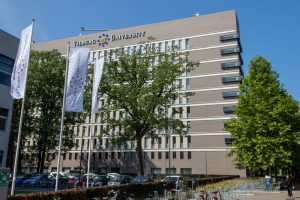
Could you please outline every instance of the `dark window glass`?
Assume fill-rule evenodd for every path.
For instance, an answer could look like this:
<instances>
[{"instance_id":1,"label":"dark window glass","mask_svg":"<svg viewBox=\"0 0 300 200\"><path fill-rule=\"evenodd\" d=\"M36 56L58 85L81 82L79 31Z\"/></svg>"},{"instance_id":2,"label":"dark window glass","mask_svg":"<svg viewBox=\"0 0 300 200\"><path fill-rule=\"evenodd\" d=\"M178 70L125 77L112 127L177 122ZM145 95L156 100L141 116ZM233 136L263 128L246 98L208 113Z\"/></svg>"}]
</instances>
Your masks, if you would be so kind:
<instances>
[{"instance_id":1,"label":"dark window glass","mask_svg":"<svg viewBox=\"0 0 300 200\"><path fill-rule=\"evenodd\" d=\"M241 66L241 62L240 61L236 61L236 62L222 63L221 66L222 69L226 69L231 68L240 67Z\"/></svg>"},{"instance_id":2,"label":"dark window glass","mask_svg":"<svg viewBox=\"0 0 300 200\"><path fill-rule=\"evenodd\" d=\"M222 77L222 83L228 83L241 82L242 81L242 77L238 76L235 76L231 77Z\"/></svg>"},{"instance_id":3,"label":"dark window glass","mask_svg":"<svg viewBox=\"0 0 300 200\"><path fill-rule=\"evenodd\" d=\"M230 114L235 113L233 112L237 109L236 108L235 106L231 106L227 107L223 107L223 112L226 114Z\"/></svg>"},{"instance_id":4,"label":"dark window glass","mask_svg":"<svg viewBox=\"0 0 300 200\"><path fill-rule=\"evenodd\" d=\"M229 98L238 97L239 93L238 91L230 91L228 92L223 92L223 98Z\"/></svg>"},{"instance_id":5,"label":"dark window glass","mask_svg":"<svg viewBox=\"0 0 300 200\"><path fill-rule=\"evenodd\" d=\"M184 152L181 151L180 154L180 159L184 159Z\"/></svg>"},{"instance_id":6,"label":"dark window glass","mask_svg":"<svg viewBox=\"0 0 300 200\"><path fill-rule=\"evenodd\" d=\"M232 138L225 138L225 144L227 145L229 145L236 139Z\"/></svg>"},{"instance_id":7,"label":"dark window glass","mask_svg":"<svg viewBox=\"0 0 300 200\"><path fill-rule=\"evenodd\" d=\"M154 152L151 152L151 159L155 159L155 155Z\"/></svg>"},{"instance_id":8,"label":"dark window glass","mask_svg":"<svg viewBox=\"0 0 300 200\"><path fill-rule=\"evenodd\" d=\"M158 159L162 159L162 152L158 152Z\"/></svg>"},{"instance_id":9,"label":"dark window glass","mask_svg":"<svg viewBox=\"0 0 300 200\"><path fill-rule=\"evenodd\" d=\"M6 126L6 119L2 118L0 118L0 130L5 130Z\"/></svg>"},{"instance_id":10,"label":"dark window glass","mask_svg":"<svg viewBox=\"0 0 300 200\"><path fill-rule=\"evenodd\" d=\"M237 34L227 34L229 35L224 35L220 36L220 41L227 41L234 40L239 38L239 35Z\"/></svg>"},{"instance_id":11,"label":"dark window glass","mask_svg":"<svg viewBox=\"0 0 300 200\"><path fill-rule=\"evenodd\" d=\"M188 151L188 159L191 159L192 157L191 151Z\"/></svg>"},{"instance_id":12,"label":"dark window glass","mask_svg":"<svg viewBox=\"0 0 300 200\"><path fill-rule=\"evenodd\" d=\"M7 85L5 86L10 86L11 82L11 76L0 72L0 84Z\"/></svg>"},{"instance_id":13,"label":"dark window glass","mask_svg":"<svg viewBox=\"0 0 300 200\"><path fill-rule=\"evenodd\" d=\"M241 49L238 47L233 47L235 48L231 48L221 49L221 55L227 55L239 53L241 52Z\"/></svg>"}]
</instances>

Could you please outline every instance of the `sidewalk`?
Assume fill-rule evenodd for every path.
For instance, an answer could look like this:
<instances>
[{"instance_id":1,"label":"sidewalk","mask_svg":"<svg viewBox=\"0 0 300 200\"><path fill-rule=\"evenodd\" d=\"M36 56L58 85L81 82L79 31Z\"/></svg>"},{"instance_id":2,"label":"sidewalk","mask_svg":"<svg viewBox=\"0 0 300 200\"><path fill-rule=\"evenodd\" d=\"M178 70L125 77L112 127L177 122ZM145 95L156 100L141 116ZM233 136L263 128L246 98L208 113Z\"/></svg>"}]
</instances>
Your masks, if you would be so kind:
<instances>
[{"instance_id":1,"label":"sidewalk","mask_svg":"<svg viewBox=\"0 0 300 200\"><path fill-rule=\"evenodd\" d=\"M254 193L254 195L249 199L254 200L287 200L288 198L288 194L286 190L285 191L265 192L258 192ZM294 199L297 200L297 199L300 200L300 191L298 190L294 191L293 190ZM242 199L244 198L239 198Z\"/></svg>"}]
</instances>

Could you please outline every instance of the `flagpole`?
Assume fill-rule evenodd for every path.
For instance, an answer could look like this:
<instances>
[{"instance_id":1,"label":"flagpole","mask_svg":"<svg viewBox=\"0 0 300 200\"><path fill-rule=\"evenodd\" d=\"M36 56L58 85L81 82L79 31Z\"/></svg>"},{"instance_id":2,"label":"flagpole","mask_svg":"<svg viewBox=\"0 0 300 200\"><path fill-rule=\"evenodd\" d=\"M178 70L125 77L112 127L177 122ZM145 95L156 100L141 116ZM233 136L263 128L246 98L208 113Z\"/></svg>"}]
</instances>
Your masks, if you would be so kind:
<instances>
[{"instance_id":1,"label":"flagpole","mask_svg":"<svg viewBox=\"0 0 300 200\"><path fill-rule=\"evenodd\" d=\"M21 135L23 119L24 109L25 98L26 92L26 88L28 73L28 68L27 66L27 71L25 79L24 98L23 96L22 103L20 117L18 132L17 144L16 151L15 160L14 164L13 177L11 191L11 196L14 196L15 186L16 177L17 171L19 154L21 139ZM33 32L34 23L35 19L32 19L32 30ZM31 49L32 36L32 32L31 34L30 43L30 49ZM29 52L28 62L29 62L30 56L30 50Z\"/></svg>"},{"instance_id":2,"label":"flagpole","mask_svg":"<svg viewBox=\"0 0 300 200\"><path fill-rule=\"evenodd\" d=\"M92 137L92 136L94 132L94 126L91 126L90 124L90 126L91 130L90 128L89 143L89 149L88 162L87 177L87 188L89 188L90 176L90 167L91 153ZM93 122L94 118L94 114L91 113L91 122Z\"/></svg>"},{"instance_id":3,"label":"flagpole","mask_svg":"<svg viewBox=\"0 0 300 200\"><path fill-rule=\"evenodd\" d=\"M70 42L68 42L67 54L66 61L65 79L64 85L63 102L61 118L61 126L60 130L59 145L58 153L57 166L57 172L56 176L55 191L59 190L58 189L59 176L60 162L61 155L62 139L64 123L64 117L65 103L66 89L68 74L69 55L70 47Z\"/></svg>"}]
</instances>

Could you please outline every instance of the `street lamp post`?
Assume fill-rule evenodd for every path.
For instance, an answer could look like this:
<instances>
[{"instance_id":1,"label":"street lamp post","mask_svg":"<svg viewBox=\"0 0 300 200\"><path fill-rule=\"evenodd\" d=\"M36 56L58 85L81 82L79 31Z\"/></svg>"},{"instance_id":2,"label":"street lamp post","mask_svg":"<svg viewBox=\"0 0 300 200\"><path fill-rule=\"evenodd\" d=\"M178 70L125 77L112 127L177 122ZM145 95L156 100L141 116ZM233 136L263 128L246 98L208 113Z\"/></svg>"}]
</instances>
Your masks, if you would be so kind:
<instances>
[{"instance_id":1,"label":"street lamp post","mask_svg":"<svg viewBox=\"0 0 300 200\"><path fill-rule=\"evenodd\" d=\"M82 128L81 139L81 144L80 159L80 165L79 180L79 184L81 180L82 165L82 158L83 144L83 137L85 130L86 127L83 126Z\"/></svg>"}]
</instances>

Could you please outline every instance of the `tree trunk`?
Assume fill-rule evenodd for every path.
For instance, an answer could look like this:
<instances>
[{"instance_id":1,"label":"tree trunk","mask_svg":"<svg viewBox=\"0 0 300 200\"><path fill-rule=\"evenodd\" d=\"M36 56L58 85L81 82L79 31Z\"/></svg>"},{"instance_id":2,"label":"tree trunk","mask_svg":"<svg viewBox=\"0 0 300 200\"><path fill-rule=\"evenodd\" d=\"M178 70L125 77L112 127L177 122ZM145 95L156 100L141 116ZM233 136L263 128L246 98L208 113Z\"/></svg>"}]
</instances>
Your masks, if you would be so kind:
<instances>
[{"instance_id":1,"label":"tree trunk","mask_svg":"<svg viewBox=\"0 0 300 200\"><path fill-rule=\"evenodd\" d=\"M41 161L40 168L41 173L45 173L42 171L44 171L45 163L45 153L46 155L45 149L43 149L41 157Z\"/></svg>"},{"instance_id":2,"label":"tree trunk","mask_svg":"<svg viewBox=\"0 0 300 200\"><path fill-rule=\"evenodd\" d=\"M37 157L37 172L39 173L43 173L39 170L41 170L41 150L39 147Z\"/></svg>"},{"instance_id":3,"label":"tree trunk","mask_svg":"<svg viewBox=\"0 0 300 200\"><path fill-rule=\"evenodd\" d=\"M137 155L137 161L138 171L137 171L139 176L143 175L144 173L143 159L142 150L142 138L138 138L137 141L136 151Z\"/></svg>"}]
</instances>

